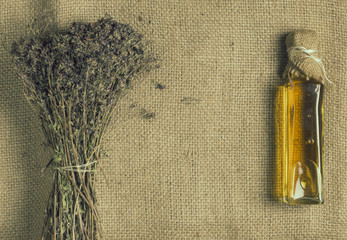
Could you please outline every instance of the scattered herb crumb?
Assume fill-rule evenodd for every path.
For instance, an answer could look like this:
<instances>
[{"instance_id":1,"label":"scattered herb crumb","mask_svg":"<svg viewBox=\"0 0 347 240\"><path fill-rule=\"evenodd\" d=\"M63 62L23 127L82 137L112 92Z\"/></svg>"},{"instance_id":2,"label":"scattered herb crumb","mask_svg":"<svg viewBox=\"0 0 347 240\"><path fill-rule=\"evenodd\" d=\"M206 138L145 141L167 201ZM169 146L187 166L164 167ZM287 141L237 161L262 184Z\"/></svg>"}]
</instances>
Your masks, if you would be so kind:
<instances>
[{"instance_id":1,"label":"scattered herb crumb","mask_svg":"<svg viewBox=\"0 0 347 240\"><path fill-rule=\"evenodd\" d=\"M200 102L201 100L196 98L190 97L185 97L181 99L180 102L184 104L196 104Z\"/></svg>"},{"instance_id":2,"label":"scattered herb crumb","mask_svg":"<svg viewBox=\"0 0 347 240\"><path fill-rule=\"evenodd\" d=\"M133 103L128 107L131 108L135 108L137 106L135 105L137 104Z\"/></svg>"},{"instance_id":3,"label":"scattered herb crumb","mask_svg":"<svg viewBox=\"0 0 347 240\"><path fill-rule=\"evenodd\" d=\"M140 116L144 119L150 119L155 118L155 114L154 112L150 112L145 109L141 109L140 114Z\"/></svg>"},{"instance_id":4,"label":"scattered herb crumb","mask_svg":"<svg viewBox=\"0 0 347 240\"><path fill-rule=\"evenodd\" d=\"M159 83L157 83L155 88L161 90L165 89L166 87L166 86Z\"/></svg>"}]
</instances>

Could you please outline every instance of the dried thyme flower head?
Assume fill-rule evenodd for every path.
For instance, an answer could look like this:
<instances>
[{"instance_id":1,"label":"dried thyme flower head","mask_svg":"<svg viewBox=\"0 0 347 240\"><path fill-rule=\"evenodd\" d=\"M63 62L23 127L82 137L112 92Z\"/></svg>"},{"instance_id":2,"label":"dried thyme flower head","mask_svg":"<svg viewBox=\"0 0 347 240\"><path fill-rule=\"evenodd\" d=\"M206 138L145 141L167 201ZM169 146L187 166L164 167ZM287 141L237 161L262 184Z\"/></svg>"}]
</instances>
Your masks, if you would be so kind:
<instances>
[{"instance_id":1,"label":"dried thyme flower head","mask_svg":"<svg viewBox=\"0 0 347 240\"><path fill-rule=\"evenodd\" d=\"M44 38L38 37L23 38L13 44L12 51L17 67L18 72L26 84L25 92L28 98L34 105L38 105L39 114L45 120L56 121L53 110L62 104L51 99L70 101L71 105L73 131L77 138L83 124L83 106L88 106L86 113L86 119L88 126L86 130L87 137L98 135L105 116L116 103L118 95L128 88L137 73L144 69L150 59L145 54L145 47L142 42L142 36L128 25L119 23L107 17L91 24L76 23L64 34L51 34ZM54 131L48 135L48 140L54 144L54 136Z\"/></svg>"},{"instance_id":2,"label":"dried thyme flower head","mask_svg":"<svg viewBox=\"0 0 347 240\"><path fill-rule=\"evenodd\" d=\"M40 117L45 135L55 152L54 163L56 169L54 185L48 208L43 235L43 239L94 239L97 235L101 236L101 229L98 223L99 218L95 206L94 169L99 157L100 144L118 100L135 79L138 74L144 70L149 70L152 61L148 54L141 35L128 25L121 24L108 17L91 24L87 23L75 23L65 33L47 32L24 37L12 45L12 52L17 72L24 82L25 95ZM40 29L47 29L40 24Z\"/></svg>"}]
</instances>

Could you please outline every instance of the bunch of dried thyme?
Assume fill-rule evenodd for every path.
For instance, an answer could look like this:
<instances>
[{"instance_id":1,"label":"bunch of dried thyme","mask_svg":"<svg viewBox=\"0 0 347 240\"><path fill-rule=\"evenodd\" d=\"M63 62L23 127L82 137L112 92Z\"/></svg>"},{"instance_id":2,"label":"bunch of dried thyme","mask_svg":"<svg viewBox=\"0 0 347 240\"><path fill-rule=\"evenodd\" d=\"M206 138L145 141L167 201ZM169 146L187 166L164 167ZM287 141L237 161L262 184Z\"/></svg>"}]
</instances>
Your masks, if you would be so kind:
<instances>
[{"instance_id":1,"label":"bunch of dried thyme","mask_svg":"<svg viewBox=\"0 0 347 240\"><path fill-rule=\"evenodd\" d=\"M64 32L50 31L45 28L44 32L35 28L30 36L23 37L13 44L11 52L14 58L15 67L18 74L24 82L24 90L26 98L36 111L41 121L44 134L54 152L52 163L54 170L54 184L47 208L42 239L93 239L102 238L102 231L96 206L95 185L95 170L100 157L100 145L113 113L120 98L132 83L140 72L149 69L150 58L142 39L141 35L128 25L118 23L107 16L94 23L73 23L71 27Z\"/></svg>"}]
</instances>

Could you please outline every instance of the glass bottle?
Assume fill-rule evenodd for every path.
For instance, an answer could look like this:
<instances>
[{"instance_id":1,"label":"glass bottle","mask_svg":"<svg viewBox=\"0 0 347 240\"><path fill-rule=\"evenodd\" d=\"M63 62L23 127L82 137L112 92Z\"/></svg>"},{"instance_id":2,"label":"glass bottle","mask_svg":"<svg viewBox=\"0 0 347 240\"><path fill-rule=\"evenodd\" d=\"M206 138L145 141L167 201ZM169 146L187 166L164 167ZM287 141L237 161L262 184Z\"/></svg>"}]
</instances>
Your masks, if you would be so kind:
<instances>
[{"instance_id":1,"label":"glass bottle","mask_svg":"<svg viewBox=\"0 0 347 240\"><path fill-rule=\"evenodd\" d=\"M322 159L323 149L323 92L324 88L323 84L308 78L304 75L295 76L291 74L288 83L278 88L276 104L276 132L277 134L276 143L278 166L281 172L278 181L281 181L282 200L286 203L291 204L319 204L323 203L323 197L322 193L323 183L323 163Z\"/></svg>"}]
</instances>

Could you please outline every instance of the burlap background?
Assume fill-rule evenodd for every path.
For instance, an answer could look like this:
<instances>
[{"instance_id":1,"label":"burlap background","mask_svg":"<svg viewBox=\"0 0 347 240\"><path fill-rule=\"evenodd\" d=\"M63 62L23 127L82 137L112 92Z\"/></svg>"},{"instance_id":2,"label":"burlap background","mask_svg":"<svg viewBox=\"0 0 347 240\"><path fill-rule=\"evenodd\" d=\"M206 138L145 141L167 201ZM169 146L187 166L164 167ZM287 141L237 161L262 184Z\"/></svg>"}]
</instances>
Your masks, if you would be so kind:
<instances>
[{"instance_id":1,"label":"burlap background","mask_svg":"<svg viewBox=\"0 0 347 240\"><path fill-rule=\"evenodd\" d=\"M115 123L117 127L108 135L105 146L108 156L104 158L103 164L110 183L108 188L101 174L98 180L98 198L106 239L347 239L347 102L347 1L264 1L260 0L238 1L118 0L102 1L73 0L38 1L0 0L0 27L5 48L22 34L28 21L42 12L44 4L56 14L58 25L63 27L76 20L94 21L108 13L118 21L129 23L143 33L152 44L156 55L160 57L160 69L152 72L123 100ZM325 97L325 112L324 185L325 203L321 206L288 206L277 203L272 197L275 154L274 141L273 101L276 86L282 83L280 78L286 63L284 38L288 32L300 28L309 28L317 31L321 39L321 51L329 78L336 84L328 87ZM46 172L42 177L40 171L51 156L45 149L37 118L22 96L22 84L12 69L8 52L0 47L0 239L39 239L43 213L51 186L51 172ZM139 108L155 113L155 118L147 119L134 115ZM155 82L166 86L164 90L155 89ZM128 108L134 102L137 108Z\"/></svg>"}]
</instances>

